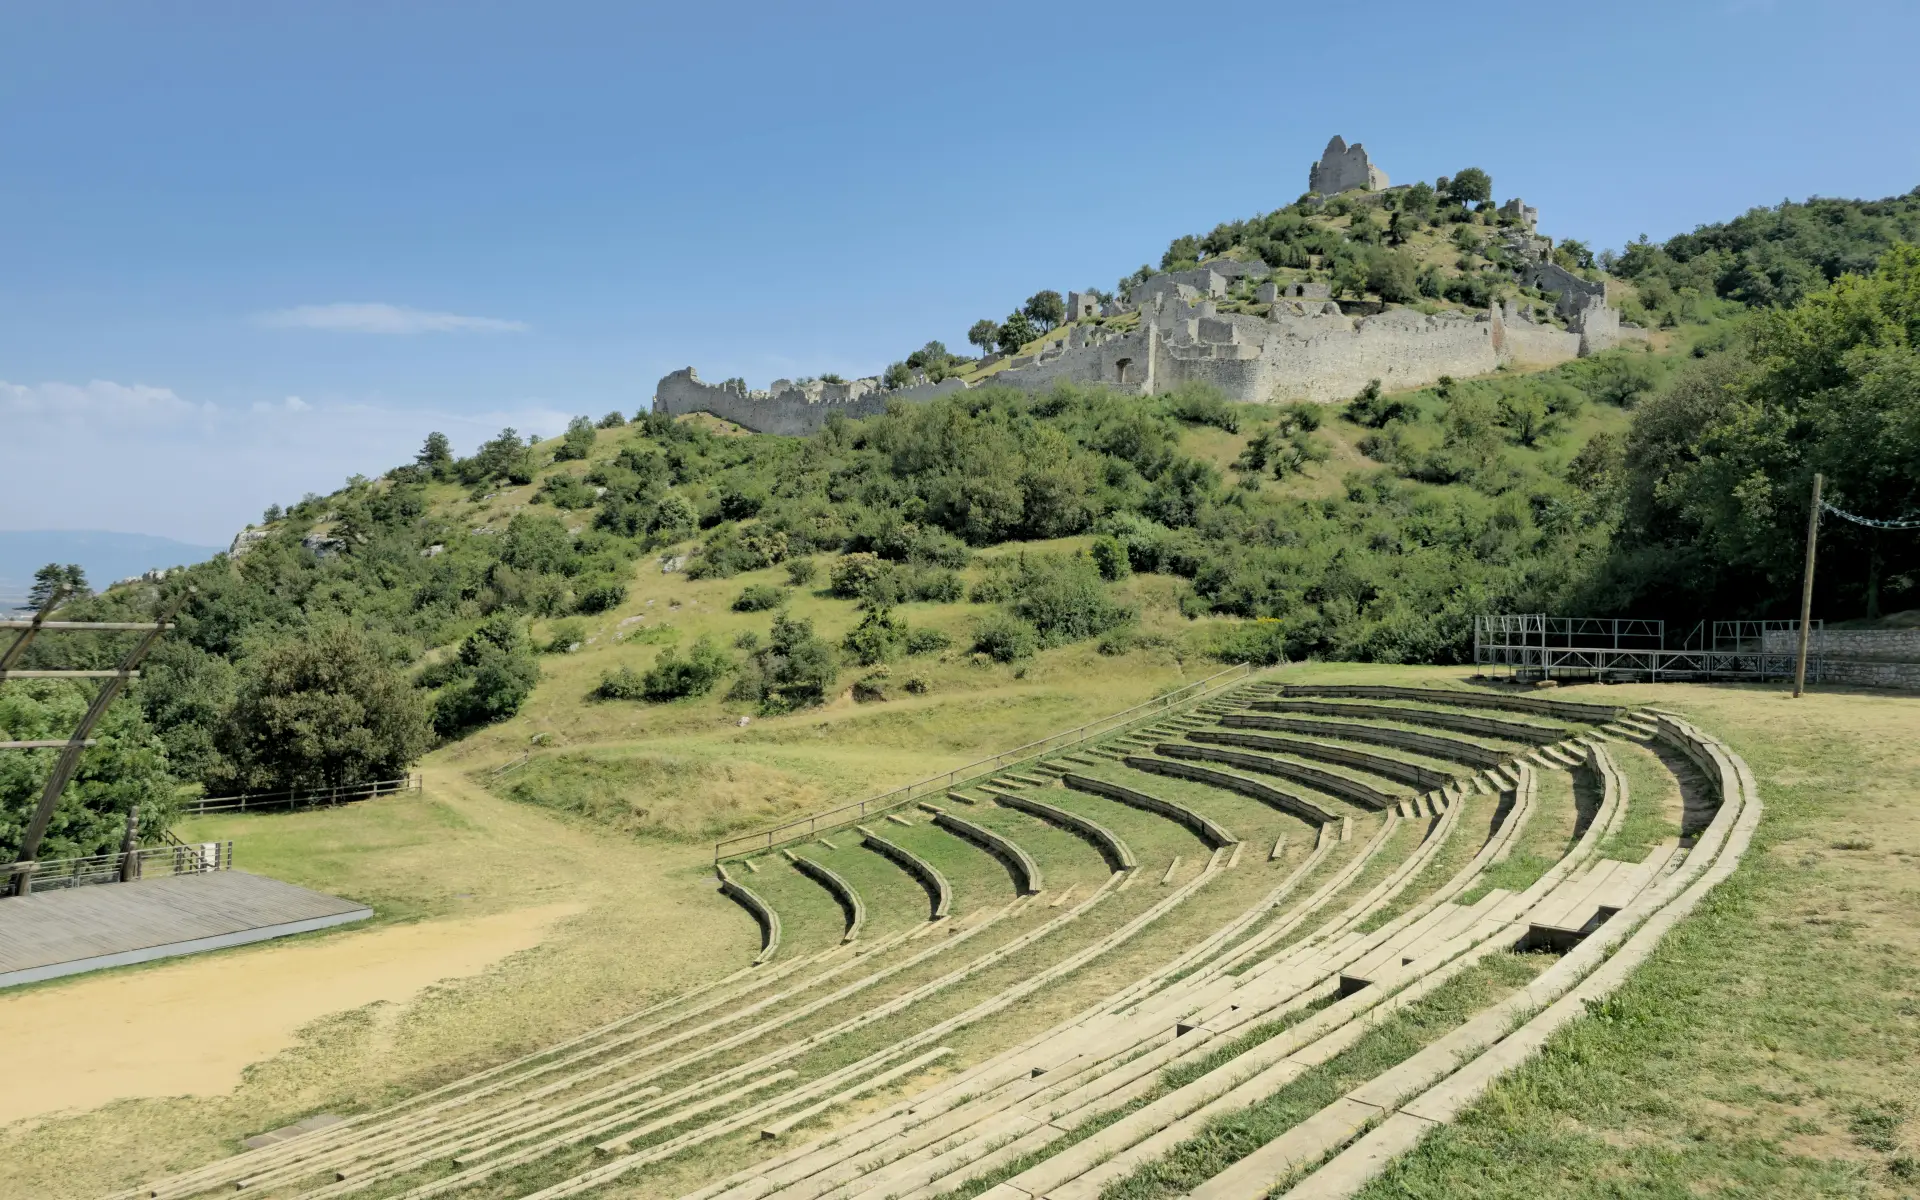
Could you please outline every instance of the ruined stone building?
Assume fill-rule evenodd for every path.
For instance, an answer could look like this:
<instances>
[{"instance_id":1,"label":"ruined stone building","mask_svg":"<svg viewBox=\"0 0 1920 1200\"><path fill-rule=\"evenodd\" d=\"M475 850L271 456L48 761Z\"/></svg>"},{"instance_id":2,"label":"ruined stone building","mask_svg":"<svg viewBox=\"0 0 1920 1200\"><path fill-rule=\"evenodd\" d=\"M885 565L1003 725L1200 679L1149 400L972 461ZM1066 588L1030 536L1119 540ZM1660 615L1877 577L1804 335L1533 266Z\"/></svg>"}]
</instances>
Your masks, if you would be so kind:
<instances>
[{"instance_id":1,"label":"ruined stone building","mask_svg":"<svg viewBox=\"0 0 1920 1200\"><path fill-rule=\"evenodd\" d=\"M1603 350L1646 332L1621 321L1605 285L1553 264L1548 240L1535 233L1539 212L1515 198L1500 210L1518 221L1505 229L1507 246L1522 263L1516 281L1550 294L1559 324L1537 319L1534 303L1507 301L1478 314L1444 312L1428 315L1414 309L1332 301L1328 283L1275 278L1265 263L1218 258L1187 270L1150 275L1118 301L1103 303L1092 293L1069 292L1067 336L1012 360L982 383L1037 391L1062 382L1099 385L1150 396L1189 382L1209 385L1240 402L1336 401L1350 397L1374 379L1391 391L1429 385L1444 375L1469 378L1508 364L1544 366ZM923 402L967 387L957 378L887 390L877 378L838 383L776 381L767 391L750 391L736 381L711 386L688 367L659 381L654 408L675 415L703 410L762 433L803 434L819 429L835 411L852 418L878 414L894 401ZM1359 143L1349 146L1337 135L1309 174L1313 190L1329 195L1354 188L1384 189L1389 183ZM1266 315L1220 312L1219 305L1242 279L1254 282L1256 302L1268 306ZM1138 323L1125 331L1093 319L1137 311Z\"/></svg>"},{"instance_id":2,"label":"ruined stone building","mask_svg":"<svg viewBox=\"0 0 1920 1200\"><path fill-rule=\"evenodd\" d=\"M1328 144L1320 160L1309 168L1308 191L1329 196L1353 189L1359 189L1372 192L1386 189L1390 183L1386 173L1373 165L1362 144L1347 145L1341 136L1335 135Z\"/></svg>"}]
</instances>

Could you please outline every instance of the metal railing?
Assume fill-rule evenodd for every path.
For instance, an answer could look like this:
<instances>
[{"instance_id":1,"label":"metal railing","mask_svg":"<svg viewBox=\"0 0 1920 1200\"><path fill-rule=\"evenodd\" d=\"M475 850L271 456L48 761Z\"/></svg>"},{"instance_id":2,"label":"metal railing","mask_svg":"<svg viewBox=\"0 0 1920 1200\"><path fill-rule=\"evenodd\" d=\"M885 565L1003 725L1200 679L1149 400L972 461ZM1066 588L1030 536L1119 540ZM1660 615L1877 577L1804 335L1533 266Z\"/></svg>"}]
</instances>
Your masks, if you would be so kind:
<instances>
[{"instance_id":1,"label":"metal railing","mask_svg":"<svg viewBox=\"0 0 1920 1200\"><path fill-rule=\"evenodd\" d=\"M1252 676L1254 669L1244 662L1148 701L1079 726L868 798L753 833L720 840L715 845L715 861L765 850L878 816L929 794L944 792L1073 745L1110 734L1132 724L1158 719L1173 708L1194 702Z\"/></svg>"},{"instance_id":2,"label":"metal railing","mask_svg":"<svg viewBox=\"0 0 1920 1200\"><path fill-rule=\"evenodd\" d=\"M229 841L199 843L176 843L141 848L128 853L119 851L84 857L13 864L4 894L13 895L153 878L227 870L232 868L233 843Z\"/></svg>"},{"instance_id":3,"label":"metal railing","mask_svg":"<svg viewBox=\"0 0 1920 1200\"><path fill-rule=\"evenodd\" d=\"M1664 622L1652 620L1552 617L1545 614L1485 614L1475 617L1475 664L1481 668L1503 669L1522 679L1590 678L1599 679L1691 680L1792 678L1795 656L1782 640L1798 633L1798 621L1702 621L1685 634L1681 648L1667 647ZM1818 680L1822 671L1818 654L1809 661L1809 678Z\"/></svg>"},{"instance_id":4,"label":"metal railing","mask_svg":"<svg viewBox=\"0 0 1920 1200\"><path fill-rule=\"evenodd\" d=\"M410 774L404 778L316 789L302 789L265 793L203 798L187 802L182 807L181 816L196 816L219 812L237 812L331 807L395 793L421 790L422 783L420 775Z\"/></svg>"}]
</instances>

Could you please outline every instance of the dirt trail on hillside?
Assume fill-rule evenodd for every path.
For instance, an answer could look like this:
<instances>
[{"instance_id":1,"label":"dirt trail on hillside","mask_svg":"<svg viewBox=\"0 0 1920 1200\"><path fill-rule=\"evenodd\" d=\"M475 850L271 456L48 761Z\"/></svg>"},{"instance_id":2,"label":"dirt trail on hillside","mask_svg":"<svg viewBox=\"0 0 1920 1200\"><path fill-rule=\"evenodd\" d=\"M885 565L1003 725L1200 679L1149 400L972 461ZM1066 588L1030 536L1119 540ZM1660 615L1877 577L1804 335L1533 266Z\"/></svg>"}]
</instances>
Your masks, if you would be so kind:
<instances>
[{"instance_id":1,"label":"dirt trail on hillside","mask_svg":"<svg viewBox=\"0 0 1920 1200\"><path fill-rule=\"evenodd\" d=\"M434 982L478 974L510 954L538 945L556 922L582 910L579 904L554 904L481 917L438 920L333 936L323 940L261 947L245 954L187 960L157 968L72 983L0 998L0 1058L15 1078L33 1080L33 1086L0 1089L0 1124L63 1110L87 1110L121 1098L221 1094L239 1084L244 1069L291 1046L300 1028L321 1017L380 1002L403 1005Z\"/></svg>"}]
</instances>

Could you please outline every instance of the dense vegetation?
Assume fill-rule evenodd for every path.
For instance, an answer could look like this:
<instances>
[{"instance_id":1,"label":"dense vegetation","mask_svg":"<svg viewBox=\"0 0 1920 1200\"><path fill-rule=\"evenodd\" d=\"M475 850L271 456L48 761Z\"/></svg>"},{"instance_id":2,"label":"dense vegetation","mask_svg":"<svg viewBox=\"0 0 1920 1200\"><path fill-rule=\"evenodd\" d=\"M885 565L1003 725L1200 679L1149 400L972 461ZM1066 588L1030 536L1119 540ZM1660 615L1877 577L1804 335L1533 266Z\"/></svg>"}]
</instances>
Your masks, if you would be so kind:
<instances>
[{"instance_id":1,"label":"dense vegetation","mask_svg":"<svg viewBox=\"0 0 1920 1200\"><path fill-rule=\"evenodd\" d=\"M1342 407L1233 405L1201 388L1145 399L1068 385L1037 396L988 385L797 438L733 436L656 415L575 420L562 438L535 444L508 429L462 459L435 433L412 464L270 512L244 552L65 606L72 619L145 617L188 591L178 624L106 725L48 838L48 856L110 849L128 807L162 827L180 780L215 791L320 787L397 773L434 742L513 715L539 683L541 653L565 653L586 637L579 617L618 608L641 559L661 554L697 578L782 567L788 587L749 583L732 600L738 611L770 613L771 630L725 647L706 640L606 676L595 693L603 702L667 702L716 693L759 713L803 708L855 684L882 695L888 664L918 654L958 653L1015 663L1050 646L1092 639L1113 655L1139 644L1117 581L1144 572L1172 579L1181 612L1201 618L1185 652L1263 661L1311 656L1389 661L1458 661L1474 612L1508 609L1640 613L1677 619L1791 613L1810 474L1823 471L1834 503L1871 517L1903 517L1920 507L1920 252L1885 246L1916 221L1913 196L1877 203L1788 205L1608 259L1674 331L1671 352L1614 351L1533 375L1501 374L1393 395L1371 386ZM1842 617L1920 604L1920 536L1829 521L1820 609ZM1168 262L1250 246L1283 262L1296 252L1342 257L1299 211L1285 211L1174 244ZM0 729L13 738L62 737L85 704L83 688L63 681L20 681L0 688ZM53 752L0 757L0 850L15 842ZM125 651L125 635L43 637L22 666L106 666ZM1418 187L1396 195L1402 232L1432 222L1468 229L1479 201ZM790 590L806 588L859 605L860 623L838 642L787 612ZM988 606L963 643L900 618L900 604L967 600ZM1056 296L1042 292L1020 314L1033 326L1060 320ZM1019 542L1080 536L1083 552L1020 551ZM498 491L517 488L525 502L471 525ZM1334 477L1320 466L1339 445L1363 454ZM945 370L945 349L930 343L912 369ZM1377 244L1342 232L1358 262ZM1742 307L1793 294L1793 307ZM1377 246L1393 250L1391 216Z\"/></svg>"}]
</instances>

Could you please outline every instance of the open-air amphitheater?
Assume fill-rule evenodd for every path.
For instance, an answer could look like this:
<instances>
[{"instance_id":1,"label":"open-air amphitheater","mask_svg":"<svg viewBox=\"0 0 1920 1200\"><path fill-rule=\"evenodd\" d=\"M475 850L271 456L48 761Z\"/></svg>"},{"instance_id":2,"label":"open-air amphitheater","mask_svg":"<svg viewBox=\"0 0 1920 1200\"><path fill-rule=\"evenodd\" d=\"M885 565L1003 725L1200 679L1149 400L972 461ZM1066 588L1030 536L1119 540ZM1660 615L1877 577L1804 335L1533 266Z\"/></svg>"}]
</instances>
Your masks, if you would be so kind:
<instances>
[{"instance_id":1,"label":"open-air amphitheater","mask_svg":"<svg viewBox=\"0 0 1920 1200\"><path fill-rule=\"evenodd\" d=\"M719 849L715 900L759 925L761 952L732 973L577 1037L400 1102L120 1194L169 1200L235 1190L287 1198L676 1194L687 1200L910 1200L947 1195L1091 1200L1118 1182L1205 1146L1217 1171L1181 1191L1197 1198L1351 1195L1619 985L1738 862L1761 816L1752 773L1717 737L1668 713L1558 700L1530 690L1286 684L1241 672L1176 695L1090 736L1063 738L981 775ZM1299 1091L1391 1023L1452 995L1451 1024L1403 1053L1363 1057L1334 1090ZM1685 803L1676 838L1623 837L1650 802L1626 781L1669 772Z\"/></svg>"}]
</instances>

